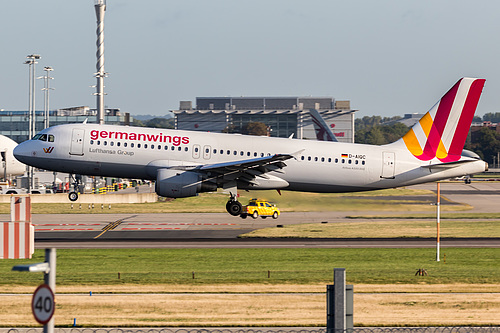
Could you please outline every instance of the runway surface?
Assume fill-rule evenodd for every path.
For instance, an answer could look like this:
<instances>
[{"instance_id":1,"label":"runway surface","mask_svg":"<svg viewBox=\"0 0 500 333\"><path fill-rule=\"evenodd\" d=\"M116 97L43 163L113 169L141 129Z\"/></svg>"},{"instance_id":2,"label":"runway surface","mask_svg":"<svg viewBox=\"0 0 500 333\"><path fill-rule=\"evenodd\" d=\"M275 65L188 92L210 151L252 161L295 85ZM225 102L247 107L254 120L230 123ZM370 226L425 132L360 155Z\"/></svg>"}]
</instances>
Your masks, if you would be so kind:
<instances>
[{"instance_id":1,"label":"runway surface","mask_svg":"<svg viewBox=\"0 0 500 333\"><path fill-rule=\"evenodd\" d=\"M224 213L200 213L140 214L33 214L33 224L35 228L36 248L54 246L60 248L163 247L167 248L198 247L204 248L213 247L325 247L329 248L340 247L435 247L435 239L275 239L246 239L237 237L258 228L278 227L292 224L353 222L347 215L387 215L391 212L379 212L361 211L351 212L287 212L281 215L279 219L243 219ZM441 183L442 205L456 205L464 203L474 207L470 212L500 213L500 182L474 182L468 185L461 183ZM500 247L500 238L468 238L466 239L441 239L441 247ZM431 205L436 201L435 195L424 194L410 197L373 197L388 200L404 199ZM436 183L411 186L410 188L436 191ZM9 221L9 215L2 214L0 221ZM403 214L406 212L392 212L397 215ZM355 222L364 222L357 218Z\"/></svg>"}]
</instances>

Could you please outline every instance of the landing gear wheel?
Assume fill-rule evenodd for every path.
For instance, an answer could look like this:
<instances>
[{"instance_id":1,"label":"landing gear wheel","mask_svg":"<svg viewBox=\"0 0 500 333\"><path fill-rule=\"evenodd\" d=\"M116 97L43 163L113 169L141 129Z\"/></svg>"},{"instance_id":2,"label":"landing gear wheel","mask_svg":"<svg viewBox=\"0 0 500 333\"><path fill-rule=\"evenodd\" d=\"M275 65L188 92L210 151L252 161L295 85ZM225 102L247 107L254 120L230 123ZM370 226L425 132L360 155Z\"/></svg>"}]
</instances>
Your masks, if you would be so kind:
<instances>
[{"instance_id":1,"label":"landing gear wheel","mask_svg":"<svg viewBox=\"0 0 500 333\"><path fill-rule=\"evenodd\" d=\"M252 218L255 219L257 219L259 215L257 211L254 211L252 214Z\"/></svg>"},{"instance_id":2,"label":"landing gear wheel","mask_svg":"<svg viewBox=\"0 0 500 333\"><path fill-rule=\"evenodd\" d=\"M278 217L278 213L275 211L272 216L273 219L277 219Z\"/></svg>"},{"instance_id":3,"label":"landing gear wheel","mask_svg":"<svg viewBox=\"0 0 500 333\"><path fill-rule=\"evenodd\" d=\"M241 214L242 210L242 204L237 201L228 201L226 205L226 209L230 215L235 216L237 216Z\"/></svg>"},{"instance_id":4,"label":"landing gear wheel","mask_svg":"<svg viewBox=\"0 0 500 333\"><path fill-rule=\"evenodd\" d=\"M78 193L76 192L69 192L68 196L69 200L74 202L74 201L78 200Z\"/></svg>"}]
</instances>

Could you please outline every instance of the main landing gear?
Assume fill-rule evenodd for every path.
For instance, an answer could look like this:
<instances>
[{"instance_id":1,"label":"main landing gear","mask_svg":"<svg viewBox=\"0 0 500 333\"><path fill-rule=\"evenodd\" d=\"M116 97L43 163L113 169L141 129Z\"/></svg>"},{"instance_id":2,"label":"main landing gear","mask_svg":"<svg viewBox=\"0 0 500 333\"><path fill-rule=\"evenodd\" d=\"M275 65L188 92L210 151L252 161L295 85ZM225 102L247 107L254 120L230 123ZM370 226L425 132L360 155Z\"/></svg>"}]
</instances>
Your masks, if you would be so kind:
<instances>
[{"instance_id":1,"label":"main landing gear","mask_svg":"<svg viewBox=\"0 0 500 333\"><path fill-rule=\"evenodd\" d=\"M81 175L75 175L73 178L73 175L70 175L71 181L73 181L73 190L67 194L70 201L74 202L74 201L78 200L79 195L78 194L81 184Z\"/></svg>"},{"instance_id":2,"label":"main landing gear","mask_svg":"<svg viewBox=\"0 0 500 333\"><path fill-rule=\"evenodd\" d=\"M233 216L238 216L240 215L242 211L242 207L241 203L238 202L236 196L231 193L230 194L230 198L226 205L226 208L227 212Z\"/></svg>"}]
</instances>

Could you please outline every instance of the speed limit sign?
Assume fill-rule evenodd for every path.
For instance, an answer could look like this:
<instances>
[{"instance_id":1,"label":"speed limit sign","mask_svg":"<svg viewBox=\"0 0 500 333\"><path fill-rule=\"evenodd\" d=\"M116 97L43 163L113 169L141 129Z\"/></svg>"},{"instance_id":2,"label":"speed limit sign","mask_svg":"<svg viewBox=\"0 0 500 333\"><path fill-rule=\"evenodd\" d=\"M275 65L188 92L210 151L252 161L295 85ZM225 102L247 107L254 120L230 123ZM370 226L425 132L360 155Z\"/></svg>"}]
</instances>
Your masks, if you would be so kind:
<instances>
[{"instance_id":1,"label":"speed limit sign","mask_svg":"<svg viewBox=\"0 0 500 333\"><path fill-rule=\"evenodd\" d=\"M46 284L41 284L35 291L33 295L32 302L32 311L35 318L40 324L47 324L53 316L55 307L54 298L54 294L50 287Z\"/></svg>"}]
</instances>

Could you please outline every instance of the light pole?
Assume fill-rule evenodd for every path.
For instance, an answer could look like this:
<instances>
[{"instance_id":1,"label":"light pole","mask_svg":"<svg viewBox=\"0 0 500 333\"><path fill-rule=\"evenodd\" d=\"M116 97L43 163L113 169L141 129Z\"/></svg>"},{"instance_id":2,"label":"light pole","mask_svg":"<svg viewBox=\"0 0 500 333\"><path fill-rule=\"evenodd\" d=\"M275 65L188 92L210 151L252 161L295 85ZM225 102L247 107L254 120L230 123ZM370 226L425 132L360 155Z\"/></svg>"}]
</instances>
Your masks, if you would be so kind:
<instances>
[{"instance_id":1,"label":"light pole","mask_svg":"<svg viewBox=\"0 0 500 333\"><path fill-rule=\"evenodd\" d=\"M51 77L50 76L50 72L53 71L53 67L47 66L43 68L46 73L45 76L39 77L44 79L44 88L42 88L42 91L44 91L44 129L48 128L50 123L49 118L49 92L50 90L54 90L54 88L50 88L50 81L48 81L55 78Z\"/></svg>"},{"instance_id":2,"label":"light pole","mask_svg":"<svg viewBox=\"0 0 500 333\"><path fill-rule=\"evenodd\" d=\"M106 77L106 74L104 70L104 17L106 9L106 0L95 0L95 9L97 20L97 31L96 29L97 39L96 43L97 49L97 54L96 52L97 59L96 68L97 72L95 76L97 77L96 91L95 95L97 96L96 100L98 124L104 124L104 112L105 114L104 105L104 77Z\"/></svg>"},{"instance_id":3,"label":"light pole","mask_svg":"<svg viewBox=\"0 0 500 333\"><path fill-rule=\"evenodd\" d=\"M39 63L35 60L41 59L41 56L37 54L32 54L25 57L28 59L23 63L29 65L29 130L28 139L31 139L36 131L36 123L35 100L35 64ZM30 193L33 186L33 168L28 166L28 193Z\"/></svg>"}]
</instances>

